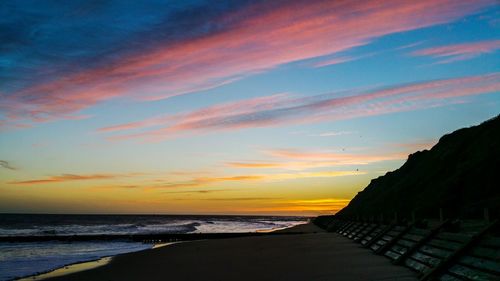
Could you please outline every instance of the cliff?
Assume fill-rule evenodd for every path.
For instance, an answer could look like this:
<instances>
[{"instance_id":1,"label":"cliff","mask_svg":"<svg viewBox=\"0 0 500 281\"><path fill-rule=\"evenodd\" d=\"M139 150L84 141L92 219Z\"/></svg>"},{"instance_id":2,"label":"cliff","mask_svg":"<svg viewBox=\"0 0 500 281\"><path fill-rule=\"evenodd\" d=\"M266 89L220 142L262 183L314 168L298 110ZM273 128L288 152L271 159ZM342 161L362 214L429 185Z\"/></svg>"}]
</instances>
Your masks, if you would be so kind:
<instances>
[{"instance_id":1,"label":"cliff","mask_svg":"<svg viewBox=\"0 0 500 281\"><path fill-rule=\"evenodd\" d=\"M410 155L402 167L383 176L372 180L367 187L356 195L349 205L339 212L338 216L363 216L367 217L380 215L391 216L396 212L401 216L409 217L412 211L419 217L438 217L440 207L446 217L476 217L482 214L484 207L489 208L491 215L498 217L500 206L500 115L477 126L460 129L442 137L436 145L429 150L420 151Z\"/></svg>"}]
</instances>

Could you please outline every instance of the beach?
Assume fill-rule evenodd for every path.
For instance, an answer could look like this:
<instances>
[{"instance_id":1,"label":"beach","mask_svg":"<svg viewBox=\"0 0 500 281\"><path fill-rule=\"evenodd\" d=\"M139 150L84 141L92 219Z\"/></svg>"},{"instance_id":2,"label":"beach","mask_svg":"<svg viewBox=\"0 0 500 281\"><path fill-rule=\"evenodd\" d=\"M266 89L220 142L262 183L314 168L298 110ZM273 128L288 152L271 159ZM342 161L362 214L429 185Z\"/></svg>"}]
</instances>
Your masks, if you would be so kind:
<instances>
[{"instance_id":1,"label":"beach","mask_svg":"<svg viewBox=\"0 0 500 281\"><path fill-rule=\"evenodd\" d=\"M119 255L103 266L46 280L168 280L250 280L341 280L401 280L405 281L416 280L416 274L406 268L392 265L385 257L375 255L369 250L338 234L326 232L310 223L278 231L283 232L303 232L295 235L280 235L207 240L179 243L159 248Z\"/></svg>"},{"instance_id":2,"label":"beach","mask_svg":"<svg viewBox=\"0 0 500 281\"><path fill-rule=\"evenodd\" d=\"M266 235L267 232L286 228L307 222L306 217L219 215L143 215L47 214L0 214L0 281L14 280L25 277L32 281L33 276L40 278L52 277L56 274L69 272L68 267L80 271L82 267L88 268L90 261L95 261L105 257L113 257L121 254L139 251L151 248L159 243L179 241Z\"/></svg>"}]
</instances>

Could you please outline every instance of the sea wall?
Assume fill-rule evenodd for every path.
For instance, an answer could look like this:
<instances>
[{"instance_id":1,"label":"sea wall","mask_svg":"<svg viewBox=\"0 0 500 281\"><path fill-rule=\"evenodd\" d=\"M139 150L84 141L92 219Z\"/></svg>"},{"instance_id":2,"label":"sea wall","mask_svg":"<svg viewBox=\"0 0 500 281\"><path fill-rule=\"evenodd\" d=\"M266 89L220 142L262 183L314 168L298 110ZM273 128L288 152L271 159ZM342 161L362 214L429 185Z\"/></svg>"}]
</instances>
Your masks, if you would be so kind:
<instances>
[{"instance_id":1,"label":"sea wall","mask_svg":"<svg viewBox=\"0 0 500 281\"><path fill-rule=\"evenodd\" d=\"M370 249L376 254L385 256L397 265L405 266L417 272L421 280L500 280L500 233L498 220L493 221L481 220L464 221L454 220L423 220L412 222L396 221L390 222L384 221L352 220L336 218L335 216L320 216L313 220L315 224L329 231L342 235L363 247Z\"/></svg>"}]
</instances>

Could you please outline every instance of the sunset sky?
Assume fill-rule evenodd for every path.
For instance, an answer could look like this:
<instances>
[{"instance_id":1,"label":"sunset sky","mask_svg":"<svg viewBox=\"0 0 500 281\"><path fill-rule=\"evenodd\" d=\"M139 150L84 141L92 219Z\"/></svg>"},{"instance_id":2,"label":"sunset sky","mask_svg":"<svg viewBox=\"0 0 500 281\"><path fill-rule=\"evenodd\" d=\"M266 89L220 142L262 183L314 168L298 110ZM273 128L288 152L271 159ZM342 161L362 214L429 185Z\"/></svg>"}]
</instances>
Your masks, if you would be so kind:
<instances>
[{"instance_id":1,"label":"sunset sky","mask_svg":"<svg viewBox=\"0 0 500 281\"><path fill-rule=\"evenodd\" d=\"M496 0L346 1L62 1L0 1L0 213L104 213L313 215L336 212L373 179L399 167L413 151L431 148L441 136L459 128L476 124L500 114L500 6Z\"/></svg>"}]
</instances>

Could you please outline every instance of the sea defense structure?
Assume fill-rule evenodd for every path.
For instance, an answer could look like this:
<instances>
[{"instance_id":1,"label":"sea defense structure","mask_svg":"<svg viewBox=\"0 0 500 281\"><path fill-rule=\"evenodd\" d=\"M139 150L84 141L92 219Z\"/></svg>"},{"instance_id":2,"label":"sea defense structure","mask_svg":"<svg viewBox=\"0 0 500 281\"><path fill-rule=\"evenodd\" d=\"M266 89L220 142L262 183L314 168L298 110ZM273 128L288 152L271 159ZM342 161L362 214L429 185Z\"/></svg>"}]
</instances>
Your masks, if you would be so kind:
<instances>
[{"instance_id":1,"label":"sea defense structure","mask_svg":"<svg viewBox=\"0 0 500 281\"><path fill-rule=\"evenodd\" d=\"M416 272L422 281L433 280L452 281L475 280L500 280L500 237L499 232L500 224L498 220L492 221L484 220L478 221L442 220L425 220L413 221L395 220L391 221L338 218L334 216L321 216L312 221L319 227L346 237L366 248L370 249L376 254L386 256L396 265L406 266Z\"/></svg>"}]
</instances>

